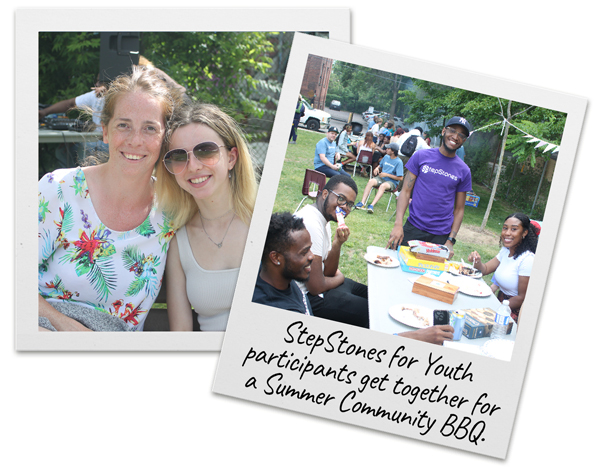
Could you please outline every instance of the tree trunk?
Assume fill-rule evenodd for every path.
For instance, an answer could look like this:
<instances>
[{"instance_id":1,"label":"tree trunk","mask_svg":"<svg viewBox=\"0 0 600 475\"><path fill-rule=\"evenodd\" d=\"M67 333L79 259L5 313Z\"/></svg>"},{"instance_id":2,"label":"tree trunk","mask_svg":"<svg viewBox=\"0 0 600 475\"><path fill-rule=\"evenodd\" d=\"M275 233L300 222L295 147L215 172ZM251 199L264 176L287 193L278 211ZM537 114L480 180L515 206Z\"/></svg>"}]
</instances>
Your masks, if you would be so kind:
<instances>
[{"instance_id":1,"label":"tree trunk","mask_svg":"<svg viewBox=\"0 0 600 475\"><path fill-rule=\"evenodd\" d=\"M544 164L543 170L540 179L537 189L536 193L530 213L532 216L539 194L545 175L548 163L547 159Z\"/></svg>"},{"instance_id":2,"label":"tree trunk","mask_svg":"<svg viewBox=\"0 0 600 475\"><path fill-rule=\"evenodd\" d=\"M402 80L402 76L395 74L394 77L393 86L392 84L393 91L393 95L391 104L391 108L389 112L390 116L389 120L394 121L394 117L396 114L396 103L398 94L399 86ZM399 124L395 124L396 128Z\"/></svg>"},{"instance_id":3,"label":"tree trunk","mask_svg":"<svg viewBox=\"0 0 600 475\"><path fill-rule=\"evenodd\" d=\"M498 167L495 178L489 201L483 220L480 231L484 231L490 214L494 199L502 168L502 164L508 132L510 126L506 122L503 136L500 156L498 162ZM508 104L506 121L511 121L511 112L510 114L512 100L509 100Z\"/></svg>"}]
</instances>

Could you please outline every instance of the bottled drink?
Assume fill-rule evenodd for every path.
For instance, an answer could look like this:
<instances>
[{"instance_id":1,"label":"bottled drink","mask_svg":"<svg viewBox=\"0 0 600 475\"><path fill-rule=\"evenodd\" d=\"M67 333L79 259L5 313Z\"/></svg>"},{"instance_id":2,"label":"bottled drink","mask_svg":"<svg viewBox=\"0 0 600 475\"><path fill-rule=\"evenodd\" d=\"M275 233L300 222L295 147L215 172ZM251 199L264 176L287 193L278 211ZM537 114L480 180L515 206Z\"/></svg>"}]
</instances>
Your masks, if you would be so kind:
<instances>
[{"instance_id":1,"label":"bottled drink","mask_svg":"<svg viewBox=\"0 0 600 475\"><path fill-rule=\"evenodd\" d=\"M507 332L507 328L511 318L511 311L508 300L504 300L502 304L498 309L496 313L494 326L493 326L490 338L493 339L503 338Z\"/></svg>"}]
</instances>

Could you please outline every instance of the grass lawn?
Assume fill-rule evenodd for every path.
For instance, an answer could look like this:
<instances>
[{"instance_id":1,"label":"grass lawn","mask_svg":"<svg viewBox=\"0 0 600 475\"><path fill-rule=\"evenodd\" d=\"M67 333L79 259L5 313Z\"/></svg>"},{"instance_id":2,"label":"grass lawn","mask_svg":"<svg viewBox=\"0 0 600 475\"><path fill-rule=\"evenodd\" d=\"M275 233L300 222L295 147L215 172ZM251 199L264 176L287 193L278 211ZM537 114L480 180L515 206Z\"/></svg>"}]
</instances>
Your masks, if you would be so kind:
<instances>
[{"instance_id":1,"label":"grass lawn","mask_svg":"<svg viewBox=\"0 0 600 475\"><path fill-rule=\"evenodd\" d=\"M393 199L389 211L385 212L390 194L386 193L374 208L374 213L370 214L362 210L354 210L348 217L346 221L351 231L351 236L342 248L339 268L346 276L367 285L367 263L363 257L368 246L386 246L395 218L391 218L396 206ZM484 234L479 231L491 194L487 188L474 184L472 189L481 198L478 207L466 207L462 226L457 238L454 260L466 259L472 250L478 251L484 263L495 256L499 249L499 237L504 219L514 211L500 200L495 200ZM298 129L298 143L288 146L275 202L273 212L294 211L303 198L302 188L306 168L313 169L313 159L316 144L325 134ZM358 188L357 202L360 200L368 179L357 174L354 178ZM484 279L489 283L492 277L487 275ZM374 197L376 192L372 192L370 202ZM304 205L311 203L308 198Z\"/></svg>"}]
</instances>

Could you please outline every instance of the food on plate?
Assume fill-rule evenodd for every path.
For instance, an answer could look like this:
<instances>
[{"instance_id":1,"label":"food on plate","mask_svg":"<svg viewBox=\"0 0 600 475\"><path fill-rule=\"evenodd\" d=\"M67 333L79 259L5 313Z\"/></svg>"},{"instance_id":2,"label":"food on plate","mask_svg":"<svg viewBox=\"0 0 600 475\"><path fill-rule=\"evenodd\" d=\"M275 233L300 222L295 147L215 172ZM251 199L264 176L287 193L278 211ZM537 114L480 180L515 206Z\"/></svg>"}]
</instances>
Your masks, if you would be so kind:
<instances>
[{"instance_id":1,"label":"food on plate","mask_svg":"<svg viewBox=\"0 0 600 475\"><path fill-rule=\"evenodd\" d=\"M372 261L376 264L383 265L392 265L393 261L392 257L384 255L377 255L375 259Z\"/></svg>"},{"instance_id":2,"label":"food on plate","mask_svg":"<svg viewBox=\"0 0 600 475\"><path fill-rule=\"evenodd\" d=\"M479 271L469 266L461 265L459 270L459 274L463 275L470 276L477 274Z\"/></svg>"},{"instance_id":3,"label":"food on plate","mask_svg":"<svg viewBox=\"0 0 600 475\"><path fill-rule=\"evenodd\" d=\"M430 323L428 316L420 314L420 310L422 310L418 307L403 306L401 311L410 311L415 318L424 325L427 326L431 326Z\"/></svg>"}]
</instances>

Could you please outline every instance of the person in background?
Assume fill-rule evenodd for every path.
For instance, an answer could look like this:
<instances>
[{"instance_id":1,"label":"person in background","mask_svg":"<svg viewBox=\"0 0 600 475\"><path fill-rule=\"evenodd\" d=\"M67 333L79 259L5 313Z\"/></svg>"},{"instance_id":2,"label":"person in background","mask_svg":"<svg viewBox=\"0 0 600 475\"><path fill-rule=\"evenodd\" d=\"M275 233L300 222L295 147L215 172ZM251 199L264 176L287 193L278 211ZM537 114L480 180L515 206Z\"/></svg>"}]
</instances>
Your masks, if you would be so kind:
<instances>
[{"instance_id":1,"label":"person in background","mask_svg":"<svg viewBox=\"0 0 600 475\"><path fill-rule=\"evenodd\" d=\"M410 157L402 153L402 148L406 141L413 137L417 137L416 146L413 153L419 150L428 149L430 148L426 141L422 137L423 132L421 127L417 127L404 133L397 141L400 151L399 156L405 165L406 165Z\"/></svg>"},{"instance_id":2,"label":"person in background","mask_svg":"<svg viewBox=\"0 0 600 475\"><path fill-rule=\"evenodd\" d=\"M431 139L428 134L429 133L424 132L422 135L424 140L428 146L431 146Z\"/></svg>"},{"instance_id":3,"label":"person in background","mask_svg":"<svg viewBox=\"0 0 600 475\"><path fill-rule=\"evenodd\" d=\"M338 138L338 143L336 152L340 157L342 165L348 164L356 160L356 155L351 151L349 149L350 146L355 146L357 142L351 142L349 136L352 131L352 125L348 123L344 125L344 127Z\"/></svg>"},{"instance_id":4,"label":"person in background","mask_svg":"<svg viewBox=\"0 0 600 475\"><path fill-rule=\"evenodd\" d=\"M252 160L244 135L236 122L218 107L210 104L192 103L178 109L168 127L163 164L156 170L158 200L173 217L173 224L177 231L169 250L166 269L168 318L171 331L193 331L193 307L198 316L197 320L201 331L225 331L257 193L257 183Z\"/></svg>"},{"instance_id":5,"label":"person in background","mask_svg":"<svg viewBox=\"0 0 600 475\"><path fill-rule=\"evenodd\" d=\"M89 92L67 99L60 101L38 111L38 118L40 123L43 123L48 115L65 113L75 109L79 109L90 113L96 131L102 132L101 113L104 106L104 93L106 92L108 84L104 81L100 81L100 75L98 75L95 83ZM61 162L65 159L61 154L77 156L81 159L86 155L91 155L108 154L108 146L102 139L87 142L67 145L68 150L61 152L57 151L57 156ZM71 161L67 159L65 163Z\"/></svg>"},{"instance_id":6,"label":"person in background","mask_svg":"<svg viewBox=\"0 0 600 475\"><path fill-rule=\"evenodd\" d=\"M291 142L292 144L296 144L297 136L297 130L299 123L305 112L305 107L302 101L302 97L303 96L299 95L294 115L292 127L290 135L288 142L292 141Z\"/></svg>"},{"instance_id":7,"label":"person in background","mask_svg":"<svg viewBox=\"0 0 600 475\"><path fill-rule=\"evenodd\" d=\"M538 239L537 229L528 217L521 213L514 213L507 217L504 222L500 237L501 250L495 257L484 264L476 250L470 254L468 260L484 275L494 273L493 280L499 288L498 299L501 302L508 299L512 314L512 318L518 323L519 312L526 294L537 247Z\"/></svg>"},{"instance_id":8,"label":"person in background","mask_svg":"<svg viewBox=\"0 0 600 475\"><path fill-rule=\"evenodd\" d=\"M390 143L398 143L400 139L400 138L405 132L403 128L399 127L398 127L390 139Z\"/></svg>"},{"instance_id":9,"label":"person in background","mask_svg":"<svg viewBox=\"0 0 600 475\"><path fill-rule=\"evenodd\" d=\"M403 178L403 163L398 157L398 145L395 143L391 143L385 146L386 154L381 160L379 165L373 172L374 178L370 179L365 188L362 199L356 206L357 209L364 208L369 195L373 187L378 188L376 195L372 203L366 207L369 214L374 213L374 207L384 194L386 190L390 191L395 189Z\"/></svg>"},{"instance_id":10,"label":"person in background","mask_svg":"<svg viewBox=\"0 0 600 475\"><path fill-rule=\"evenodd\" d=\"M316 144L314 160L314 169L323 173L328 177L332 177L338 175L345 175L350 176L342 167L342 163L336 163L336 160L339 159L339 153L337 153L337 144L334 142L338 134L338 129L333 126L328 129L326 136Z\"/></svg>"}]
</instances>

